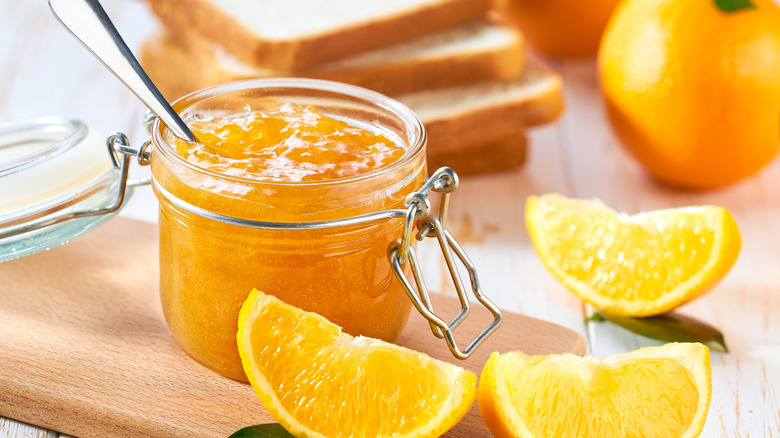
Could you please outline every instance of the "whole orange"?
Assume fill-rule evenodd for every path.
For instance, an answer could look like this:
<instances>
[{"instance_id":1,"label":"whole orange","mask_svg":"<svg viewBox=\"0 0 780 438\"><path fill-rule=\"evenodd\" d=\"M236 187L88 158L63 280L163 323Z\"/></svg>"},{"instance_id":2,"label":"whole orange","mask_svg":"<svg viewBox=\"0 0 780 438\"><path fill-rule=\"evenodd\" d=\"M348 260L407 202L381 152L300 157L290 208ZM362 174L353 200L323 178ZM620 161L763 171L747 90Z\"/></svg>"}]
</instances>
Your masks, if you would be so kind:
<instances>
[{"instance_id":1,"label":"whole orange","mask_svg":"<svg viewBox=\"0 0 780 438\"><path fill-rule=\"evenodd\" d=\"M754 7L725 13L711 0L627 0L618 7L606 30L600 48L598 61L603 92L610 120L623 145L657 178L672 185L696 189L714 188L738 181L756 172L777 154L780 143L780 8L771 0L752 0Z\"/></svg>"},{"instance_id":2,"label":"whole orange","mask_svg":"<svg viewBox=\"0 0 780 438\"><path fill-rule=\"evenodd\" d=\"M588 57L596 55L602 34L613 10L620 0L509 0L500 14L519 26L533 46L550 55L568 57Z\"/></svg>"}]
</instances>

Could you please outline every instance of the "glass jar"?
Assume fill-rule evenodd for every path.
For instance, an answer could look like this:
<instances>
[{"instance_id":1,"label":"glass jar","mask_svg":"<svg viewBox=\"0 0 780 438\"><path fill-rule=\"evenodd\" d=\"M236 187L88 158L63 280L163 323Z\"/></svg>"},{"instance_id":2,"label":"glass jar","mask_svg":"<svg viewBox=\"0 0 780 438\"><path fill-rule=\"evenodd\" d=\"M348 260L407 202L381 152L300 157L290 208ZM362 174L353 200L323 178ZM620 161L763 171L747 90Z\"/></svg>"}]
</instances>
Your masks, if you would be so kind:
<instances>
[{"instance_id":1,"label":"glass jar","mask_svg":"<svg viewBox=\"0 0 780 438\"><path fill-rule=\"evenodd\" d=\"M402 332L412 304L392 271L387 255L389 244L404 234L404 218L394 218L366 223L314 229L280 229L246 226L253 223L303 224L344 219L390 209L403 209L406 196L421 187L426 179L425 132L419 119L402 104L369 90L327 81L296 79L263 79L224 84L196 92L174 103L174 109L186 120L220 117L277 109L284 103L315 106L323 114L378 131L406 148L403 158L388 166L352 177L315 182L286 182L238 178L219 174L182 159L175 151L173 134L161 123L155 123L152 133L154 156L152 163L153 187L159 201L160 257L160 291L164 315L175 338L184 351L205 366L231 378L245 379L236 344L238 310L253 287L273 295L295 306L318 313L343 327L345 332L393 341ZM228 222L214 217L233 218Z\"/></svg>"}]
</instances>

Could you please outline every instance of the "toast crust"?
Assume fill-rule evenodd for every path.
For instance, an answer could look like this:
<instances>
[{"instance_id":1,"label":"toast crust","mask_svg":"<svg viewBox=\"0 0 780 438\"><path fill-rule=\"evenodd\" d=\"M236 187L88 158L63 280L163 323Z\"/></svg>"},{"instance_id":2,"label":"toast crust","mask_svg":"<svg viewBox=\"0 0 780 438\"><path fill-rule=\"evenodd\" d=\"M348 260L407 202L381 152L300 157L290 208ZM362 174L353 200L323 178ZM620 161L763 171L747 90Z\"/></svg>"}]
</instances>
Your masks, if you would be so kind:
<instances>
[{"instance_id":1,"label":"toast crust","mask_svg":"<svg viewBox=\"0 0 780 438\"><path fill-rule=\"evenodd\" d=\"M396 62L359 69L335 69L329 68L317 69L304 73L304 76L345 82L375 90L388 95L396 95L456 86L483 81L506 79L517 75L524 68L523 39L519 34L514 44L488 51L467 53L455 58L444 57L430 60L418 60L414 62Z\"/></svg>"},{"instance_id":2,"label":"toast crust","mask_svg":"<svg viewBox=\"0 0 780 438\"><path fill-rule=\"evenodd\" d=\"M191 33L180 33L174 38L168 33L148 39L142 47L141 60L153 79L171 74L172 70L178 70L184 83L176 85L177 90L167 97L179 97L192 91L225 82L263 77L306 77L339 81L368 88L389 95L397 95L485 81L507 79L516 76L524 67L524 44L522 36L519 32L512 30L514 38L507 44L487 48L480 51L472 50L456 55L444 55L430 58L394 59L382 64L374 63L336 62L306 70L293 71L243 68L239 70L223 65L215 51L213 44L201 36ZM172 80L162 79L163 83L170 84Z\"/></svg>"},{"instance_id":3,"label":"toast crust","mask_svg":"<svg viewBox=\"0 0 780 438\"><path fill-rule=\"evenodd\" d=\"M518 126L525 128L551 122L558 118L564 109L563 100L553 96L546 96L536 99L513 103L509 105L482 109L448 118L433 120L422 119L428 133L428 144L429 150L445 152L449 150L454 150L466 145L477 144L484 141L485 133L489 132L492 138L508 136L515 132Z\"/></svg>"},{"instance_id":4,"label":"toast crust","mask_svg":"<svg viewBox=\"0 0 780 438\"><path fill-rule=\"evenodd\" d=\"M524 133L521 131L515 134L502 138L484 141L473 145L465 145L454 150L439 152L429 150L427 156L428 167L430 171L445 166L453 168L460 177L480 174L498 172L510 170L520 167L527 161L528 153L528 146L527 139Z\"/></svg>"},{"instance_id":5,"label":"toast crust","mask_svg":"<svg viewBox=\"0 0 780 438\"><path fill-rule=\"evenodd\" d=\"M494 89L495 99L455 111L448 111L447 102L437 96L437 93L460 94L461 89L463 96L475 92L467 86L459 87L454 89L399 96L398 100L408 105L423 121L428 134L428 151L444 152L457 149L463 146L484 143L486 138L494 139L515 135L519 130L551 122L559 118L565 108L562 79L556 74L529 67L519 78L495 83ZM506 85L513 82L532 83L522 96L506 97L501 94ZM435 112L430 110L430 102L438 102ZM487 89L486 84L476 84L482 90Z\"/></svg>"},{"instance_id":6,"label":"toast crust","mask_svg":"<svg viewBox=\"0 0 780 438\"><path fill-rule=\"evenodd\" d=\"M379 47L395 44L483 16L504 0L444 0L396 15L368 21L317 35L307 35L295 40L275 40L263 39L232 18L208 0L147 0L153 11L167 27L176 33L194 31L218 43L239 59L249 65L274 69L302 69L367 51Z\"/></svg>"}]
</instances>

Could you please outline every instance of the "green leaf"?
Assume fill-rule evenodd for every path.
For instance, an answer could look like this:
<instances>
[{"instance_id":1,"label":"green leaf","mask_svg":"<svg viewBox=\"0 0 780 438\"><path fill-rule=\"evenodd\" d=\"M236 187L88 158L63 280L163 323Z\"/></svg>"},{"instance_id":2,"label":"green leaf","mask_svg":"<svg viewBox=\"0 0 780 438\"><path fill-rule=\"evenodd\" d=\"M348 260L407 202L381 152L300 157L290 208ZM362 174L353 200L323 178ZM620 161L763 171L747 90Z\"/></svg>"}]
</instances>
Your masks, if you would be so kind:
<instances>
[{"instance_id":1,"label":"green leaf","mask_svg":"<svg viewBox=\"0 0 780 438\"><path fill-rule=\"evenodd\" d=\"M585 318L584 322L586 323L594 321L597 322L603 322L607 321L607 318L600 312L594 312L593 314L588 317Z\"/></svg>"},{"instance_id":2,"label":"green leaf","mask_svg":"<svg viewBox=\"0 0 780 438\"><path fill-rule=\"evenodd\" d=\"M752 9L756 8L750 0L714 0L716 6L725 12L734 12L739 10L748 8Z\"/></svg>"},{"instance_id":3,"label":"green leaf","mask_svg":"<svg viewBox=\"0 0 780 438\"><path fill-rule=\"evenodd\" d=\"M634 333L650 338L668 342L698 342L715 348L727 354L728 352L724 337L720 331L707 324L690 317L674 313L669 313L643 318L633 318L617 316L601 312L596 312L585 321L600 321L607 320Z\"/></svg>"},{"instance_id":4,"label":"green leaf","mask_svg":"<svg viewBox=\"0 0 780 438\"><path fill-rule=\"evenodd\" d=\"M265 424L257 425L244 428L230 435L229 438L296 438L285 430L282 426L277 423L269 423Z\"/></svg>"}]
</instances>

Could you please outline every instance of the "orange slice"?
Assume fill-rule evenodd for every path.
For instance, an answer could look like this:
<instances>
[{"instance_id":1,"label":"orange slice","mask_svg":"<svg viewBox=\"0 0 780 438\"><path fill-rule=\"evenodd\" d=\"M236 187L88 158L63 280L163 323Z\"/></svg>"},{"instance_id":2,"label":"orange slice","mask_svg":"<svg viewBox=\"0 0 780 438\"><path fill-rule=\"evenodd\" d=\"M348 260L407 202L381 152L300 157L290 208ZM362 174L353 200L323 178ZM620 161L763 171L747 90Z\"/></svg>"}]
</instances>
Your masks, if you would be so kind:
<instances>
[{"instance_id":1,"label":"orange slice","mask_svg":"<svg viewBox=\"0 0 780 438\"><path fill-rule=\"evenodd\" d=\"M545 195L540 197L530 196L526 203L525 221L534 247L545 267L571 291L584 300L609 313L625 316L648 316L666 312L707 292L722 279L736 260L741 244L740 233L732 216L725 208L713 206L689 207L647 212L631 216L616 212L597 200L570 199L559 195Z\"/></svg>"},{"instance_id":2,"label":"orange slice","mask_svg":"<svg viewBox=\"0 0 780 438\"><path fill-rule=\"evenodd\" d=\"M705 423L711 397L711 373L708 348L701 344L682 343L642 349L601 359L583 358L569 354L541 356L528 356L519 352L492 355L482 371L479 390L479 410L487 426L496 437L531 438L583 437L598 438L626 437L691 438L699 436Z\"/></svg>"},{"instance_id":3,"label":"orange slice","mask_svg":"<svg viewBox=\"0 0 780 438\"><path fill-rule=\"evenodd\" d=\"M433 359L424 354L372 338L355 337L342 333L341 328L317 314L303 311L254 289L242 306L239 317L238 347L246 374L264 406L279 423L297 437L387 437L410 438L440 436L458 422L471 406L476 398L476 375L457 366Z\"/></svg>"}]
</instances>

